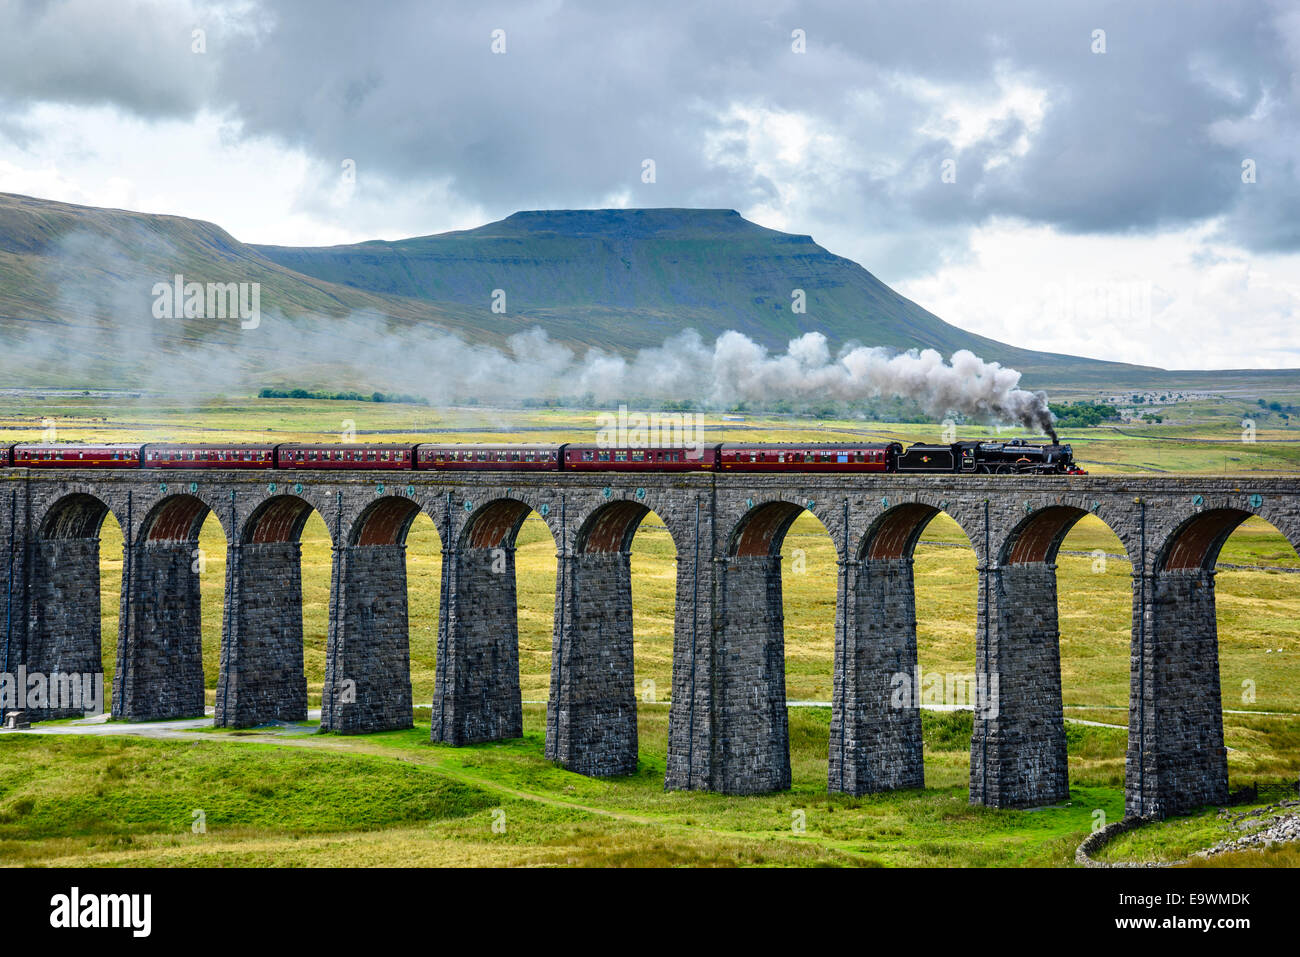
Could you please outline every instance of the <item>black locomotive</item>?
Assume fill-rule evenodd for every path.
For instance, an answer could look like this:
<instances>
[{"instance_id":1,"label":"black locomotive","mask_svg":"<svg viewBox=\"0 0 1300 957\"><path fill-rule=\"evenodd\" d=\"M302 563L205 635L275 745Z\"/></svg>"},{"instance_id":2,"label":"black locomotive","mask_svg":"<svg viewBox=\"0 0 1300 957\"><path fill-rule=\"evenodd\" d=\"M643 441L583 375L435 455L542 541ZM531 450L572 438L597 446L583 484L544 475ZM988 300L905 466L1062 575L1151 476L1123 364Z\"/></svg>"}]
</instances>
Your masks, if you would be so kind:
<instances>
[{"instance_id":1,"label":"black locomotive","mask_svg":"<svg viewBox=\"0 0 1300 957\"><path fill-rule=\"evenodd\" d=\"M943 445L915 444L897 456L894 470L901 473L920 472L946 472L980 474L1087 474L1074 463L1071 446L1054 442L1050 444L1034 444L1018 438L1003 442L979 441L961 441Z\"/></svg>"}]
</instances>

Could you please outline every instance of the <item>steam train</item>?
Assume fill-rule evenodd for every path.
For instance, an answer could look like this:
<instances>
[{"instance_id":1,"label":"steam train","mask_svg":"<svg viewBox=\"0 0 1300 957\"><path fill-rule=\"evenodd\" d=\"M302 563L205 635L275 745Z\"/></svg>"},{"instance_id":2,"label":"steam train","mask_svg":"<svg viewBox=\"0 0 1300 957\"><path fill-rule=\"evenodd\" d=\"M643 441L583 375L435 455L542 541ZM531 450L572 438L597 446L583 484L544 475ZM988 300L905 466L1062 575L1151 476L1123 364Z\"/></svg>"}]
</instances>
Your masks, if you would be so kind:
<instances>
[{"instance_id":1,"label":"steam train","mask_svg":"<svg viewBox=\"0 0 1300 957\"><path fill-rule=\"evenodd\" d=\"M961 441L948 444L914 444L907 448L897 442L873 444L726 443L687 447L609 447L591 444L338 444L334 443L226 444L161 443L129 444L66 444L20 443L0 447L0 465L18 468L155 469L400 470L438 470L654 472L694 471L1009 474L1087 474L1075 464L1069 444L1036 444L1014 439L1007 441Z\"/></svg>"}]
</instances>

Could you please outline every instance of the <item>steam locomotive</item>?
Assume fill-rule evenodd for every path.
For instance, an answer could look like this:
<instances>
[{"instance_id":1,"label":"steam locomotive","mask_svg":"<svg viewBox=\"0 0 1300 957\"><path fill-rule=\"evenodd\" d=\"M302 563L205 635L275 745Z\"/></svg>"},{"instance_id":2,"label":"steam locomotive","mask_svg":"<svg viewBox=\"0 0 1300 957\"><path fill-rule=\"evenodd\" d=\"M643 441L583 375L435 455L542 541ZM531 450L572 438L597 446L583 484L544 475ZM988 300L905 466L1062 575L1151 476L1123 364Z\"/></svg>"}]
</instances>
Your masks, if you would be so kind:
<instances>
[{"instance_id":1,"label":"steam locomotive","mask_svg":"<svg viewBox=\"0 0 1300 957\"><path fill-rule=\"evenodd\" d=\"M589 444L337 444L333 443L227 444L157 443L133 444L67 444L19 443L0 447L0 465L17 468L154 469L395 470L437 470L656 472L681 471L927 473L984 474L1087 474L1073 461L1072 448L1053 439L1050 444L1034 444L1018 438L1007 441L961 441L948 444L914 444L907 448L897 442L872 444L726 443L685 447L611 447Z\"/></svg>"}]
</instances>

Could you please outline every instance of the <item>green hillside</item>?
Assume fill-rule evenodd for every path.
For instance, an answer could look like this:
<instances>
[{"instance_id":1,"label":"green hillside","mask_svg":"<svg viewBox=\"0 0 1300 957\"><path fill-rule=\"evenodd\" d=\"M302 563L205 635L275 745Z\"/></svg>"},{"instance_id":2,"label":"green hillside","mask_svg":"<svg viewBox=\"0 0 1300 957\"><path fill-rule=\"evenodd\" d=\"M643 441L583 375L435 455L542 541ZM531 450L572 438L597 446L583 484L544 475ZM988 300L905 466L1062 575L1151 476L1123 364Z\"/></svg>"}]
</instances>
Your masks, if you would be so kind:
<instances>
[{"instance_id":1,"label":"green hillside","mask_svg":"<svg viewBox=\"0 0 1300 957\"><path fill-rule=\"evenodd\" d=\"M444 352L437 336L448 332L475 346L502 346L512 334L539 327L563 344L629 354L691 327L708 340L732 328L775 350L810 329L824 332L834 345L850 342L901 349L933 348L946 355L963 348L1022 371L1027 387L1048 389L1177 388L1228 390L1248 397L1294 388L1297 370L1175 372L1034 351L984 338L950 325L892 290L860 265L828 252L807 237L759 227L730 210L663 209L526 211L475 229L402 240L322 248L256 246L242 243L214 224L179 217L88 207L0 193L0 374L12 387L163 387L203 393L281 385L415 391L426 376L429 360ZM156 318L153 287L179 274L190 283L259 283L262 327L242 336L238 321ZM792 290L806 294L806 313L791 310ZM494 289L505 291L505 314L492 311Z\"/></svg>"},{"instance_id":2,"label":"green hillside","mask_svg":"<svg viewBox=\"0 0 1300 957\"><path fill-rule=\"evenodd\" d=\"M441 308L421 301L380 295L298 274L266 258L213 224L187 218L81 206L0 193L0 369L8 385L80 385L97 387L146 384L200 344L217 347L204 355L232 355L237 344L242 365L256 367L264 357L267 365L310 323L313 331L352 336L380 330L400 336L433 326L494 345L504 340L496 330L478 328L470 310ZM155 283L172 281L176 274L198 283L259 283L262 316L281 322L277 335L242 336L238 321L202 319L157 319L153 313ZM273 330L269 320L262 332Z\"/></svg>"},{"instance_id":3,"label":"green hillside","mask_svg":"<svg viewBox=\"0 0 1300 957\"><path fill-rule=\"evenodd\" d=\"M822 331L835 344L852 341L901 349L932 347L947 356L961 348L1025 371L1055 377L1069 369L1114 379L1151 370L1022 349L972 334L947 323L892 290L864 268L817 245L810 236L783 233L748 222L733 210L669 209L522 211L479 228L410 239L320 248L255 246L267 258L303 274L369 291L480 308L487 318L493 289L505 290L509 317L526 316L559 338L627 349L655 346L681 329L694 328L708 340L732 328L775 350L807 330ZM799 315L792 310L792 290L804 290L807 312Z\"/></svg>"}]
</instances>

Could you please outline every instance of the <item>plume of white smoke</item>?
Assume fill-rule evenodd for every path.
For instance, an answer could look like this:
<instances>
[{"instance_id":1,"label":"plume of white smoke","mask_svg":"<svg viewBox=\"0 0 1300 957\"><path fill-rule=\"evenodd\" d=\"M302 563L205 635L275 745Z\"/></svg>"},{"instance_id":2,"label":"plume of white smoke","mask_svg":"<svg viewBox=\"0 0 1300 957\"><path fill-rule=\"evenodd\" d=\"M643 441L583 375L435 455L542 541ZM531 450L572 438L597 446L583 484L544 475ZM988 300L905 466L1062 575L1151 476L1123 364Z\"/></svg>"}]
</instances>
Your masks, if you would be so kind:
<instances>
[{"instance_id":1,"label":"plume of white smoke","mask_svg":"<svg viewBox=\"0 0 1300 957\"><path fill-rule=\"evenodd\" d=\"M972 420L1015 424L1051 434L1053 419L1043 393L1019 389L1020 373L962 350L946 361L934 349L899 353L881 348L849 346L832 355L826 336L812 331L790 341L784 353L774 353L740 332L726 331L710 344L692 329L627 357L592 347L581 355L536 327L509 337L504 349L470 343L456 335L414 322L395 324L378 314L359 312L345 318L285 316L273 308L265 310L256 328L241 329L237 320L159 320L152 315L150 290L157 281L170 281L177 253L156 236L140 235L119 243L73 234L63 238L44 282L58 293L59 316L77 317L78 327L53 322L26 323L0 343L0 375L11 385L129 386L199 396L278 385L317 389L356 389L418 395L439 406L471 397L490 405L533 399L589 396L599 404L631 399L693 401L705 407L726 408L742 403L831 399L849 402L886 397L908 398L936 417L954 412Z\"/></svg>"},{"instance_id":2,"label":"plume of white smoke","mask_svg":"<svg viewBox=\"0 0 1300 957\"><path fill-rule=\"evenodd\" d=\"M1020 373L960 349L947 363L935 349L900 353L881 348L852 346L833 357L826 336L814 331L790 341L785 353L775 355L742 333L728 330L709 347L695 332L682 333L655 349L644 350L628 361L616 356L590 354L577 370L578 392L603 397L635 393L661 398L694 398L716 407L729 407L741 402L823 399L848 401L885 397L909 398L933 416L955 413L977 420L1017 424L1050 434L1053 421L1045 393L1019 389Z\"/></svg>"}]
</instances>

